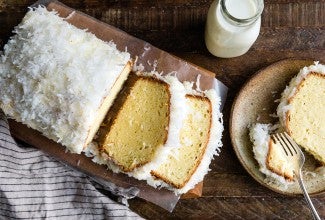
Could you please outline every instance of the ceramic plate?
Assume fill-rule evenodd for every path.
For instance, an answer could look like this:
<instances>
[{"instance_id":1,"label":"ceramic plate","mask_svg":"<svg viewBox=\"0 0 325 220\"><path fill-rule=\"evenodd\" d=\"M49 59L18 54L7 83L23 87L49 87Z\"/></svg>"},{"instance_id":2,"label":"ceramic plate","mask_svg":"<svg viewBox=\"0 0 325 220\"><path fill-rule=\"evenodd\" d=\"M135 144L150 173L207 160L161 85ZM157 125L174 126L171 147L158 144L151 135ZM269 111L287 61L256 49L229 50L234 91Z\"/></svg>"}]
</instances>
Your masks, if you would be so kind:
<instances>
[{"instance_id":1,"label":"ceramic plate","mask_svg":"<svg viewBox=\"0 0 325 220\"><path fill-rule=\"evenodd\" d=\"M280 98L282 92L290 81L299 71L302 67L311 65L314 61L308 60L287 59L273 64L257 72L243 87L235 99L232 107L230 119L230 134L233 147L241 163L253 178L263 185L276 192L288 195L292 195L301 194L299 186L297 182L293 183L286 187L266 180L266 176L260 172L258 164L253 155L253 146L249 138L249 126L256 122L263 123L273 123L278 122L278 118L274 117L278 103L276 100ZM304 180L306 186L309 193L313 194L317 194L325 192L325 175L312 175L310 171L314 171L318 165L316 161L309 155L305 152L306 162L304 166Z\"/></svg>"}]
</instances>

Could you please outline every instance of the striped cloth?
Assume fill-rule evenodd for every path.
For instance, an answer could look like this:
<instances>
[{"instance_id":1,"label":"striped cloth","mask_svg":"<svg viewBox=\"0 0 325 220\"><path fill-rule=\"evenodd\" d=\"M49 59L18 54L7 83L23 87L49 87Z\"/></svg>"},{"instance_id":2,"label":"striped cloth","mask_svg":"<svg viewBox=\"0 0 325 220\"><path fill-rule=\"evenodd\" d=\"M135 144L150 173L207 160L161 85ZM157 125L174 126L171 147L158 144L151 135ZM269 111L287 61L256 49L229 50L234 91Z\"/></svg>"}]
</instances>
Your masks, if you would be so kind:
<instances>
[{"instance_id":1,"label":"striped cloth","mask_svg":"<svg viewBox=\"0 0 325 220\"><path fill-rule=\"evenodd\" d=\"M4 116L0 110L0 219L67 219L71 220L76 219L125 219L129 218L136 219L140 217L125 206L118 203L107 196L107 188L98 184L91 178L66 166L40 151L22 144L17 144L11 136L8 128L8 124Z\"/></svg>"}]
</instances>

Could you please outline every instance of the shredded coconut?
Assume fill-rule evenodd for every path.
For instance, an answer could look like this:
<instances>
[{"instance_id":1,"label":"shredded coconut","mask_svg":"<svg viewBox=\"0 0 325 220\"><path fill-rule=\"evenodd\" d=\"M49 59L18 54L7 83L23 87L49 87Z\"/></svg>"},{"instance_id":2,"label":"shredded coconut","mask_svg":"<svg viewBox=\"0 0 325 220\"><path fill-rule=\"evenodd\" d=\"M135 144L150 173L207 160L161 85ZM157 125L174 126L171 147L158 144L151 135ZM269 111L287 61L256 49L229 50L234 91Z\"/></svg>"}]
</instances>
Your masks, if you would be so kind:
<instances>
[{"instance_id":1,"label":"shredded coconut","mask_svg":"<svg viewBox=\"0 0 325 220\"><path fill-rule=\"evenodd\" d=\"M104 97L108 95L111 88L130 58L128 53L119 52L113 42L108 43L96 38L93 34L77 28L67 22L53 11L48 11L45 7L39 6L28 11L21 24L16 27L14 31L16 35L12 37L4 48L4 53L1 57L0 68L0 106L7 115L41 132L47 137L67 147L71 152L80 153L82 150L88 135L89 130L95 120L99 108Z\"/></svg>"},{"instance_id":2,"label":"shredded coconut","mask_svg":"<svg viewBox=\"0 0 325 220\"><path fill-rule=\"evenodd\" d=\"M200 87L200 81L201 77L200 73L197 77L196 82L196 89L197 91L202 92L201 88Z\"/></svg>"},{"instance_id":3,"label":"shredded coconut","mask_svg":"<svg viewBox=\"0 0 325 220\"><path fill-rule=\"evenodd\" d=\"M251 127L249 135L250 135L250 138L253 143L253 148L254 156L258 163L260 168L259 170L266 175L266 182L279 183L283 185L287 185L290 183L289 182L285 180L285 178L269 170L266 165L267 158L269 146L270 136L269 134L277 128L277 125L276 127L271 125L272 124L263 124L257 123Z\"/></svg>"},{"instance_id":4,"label":"shredded coconut","mask_svg":"<svg viewBox=\"0 0 325 220\"><path fill-rule=\"evenodd\" d=\"M136 56L136 57L133 64L132 71L135 72L142 72L144 69L144 67L142 63L137 64L138 60L138 56Z\"/></svg>"},{"instance_id":5,"label":"shredded coconut","mask_svg":"<svg viewBox=\"0 0 325 220\"><path fill-rule=\"evenodd\" d=\"M72 11L65 19L64 17L64 20L68 20L74 16L75 12L76 11Z\"/></svg>"}]
</instances>

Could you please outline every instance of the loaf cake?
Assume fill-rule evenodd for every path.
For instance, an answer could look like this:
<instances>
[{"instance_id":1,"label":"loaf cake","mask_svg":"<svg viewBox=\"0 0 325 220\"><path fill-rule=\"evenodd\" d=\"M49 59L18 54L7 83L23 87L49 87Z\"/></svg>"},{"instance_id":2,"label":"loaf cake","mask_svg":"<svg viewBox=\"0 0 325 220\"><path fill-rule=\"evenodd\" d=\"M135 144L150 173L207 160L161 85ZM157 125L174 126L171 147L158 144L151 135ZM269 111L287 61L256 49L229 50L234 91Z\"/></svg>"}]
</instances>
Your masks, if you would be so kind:
<instances>
[{"instance_id":1,"label":"loaf cake","mask_svg":"<svg viewBox=\"0 0 325 220\"><path fill-rule=\"evenodd\" d=\"M186 95L187 103L189 109L189 113L182 128L180 136L181 142L181 148L173 150L173 153L156 169L151 171L152 178L148 179L148 183L156 187L159 186L164 186L178 194L186 193L190 189L194 188L197 183L203 180L204 175L208 172L210 163L214 155L218 154L219 149L222 145L221 141L221 137L223 129L222 120L222 116L220 112L220 99L216 94L215 90L210 90L202 94L194 93Z\"/></svg>"},{"instance_id":2,"label":"loaf cake","mask_svg":"<svg viewBox=\"0 0 325 220\"><path fill-rule=\"evenodd\" d=\"M93 138L119 90L131 70L130 53L117 51L116 45L112 42L105 42L99 39L94 35L71 25L53 11L48 11L45 7L31 8L22 21L14 30L15 34L4 47L4 51L0 61L0 106L6 115L39 131L49 138L67 147L71 152L80 153Z\"/></svg>"},{"instance_id":3,"label":"loaf cake","mask_svg":"<svg viewBox=\"0 0 325 220\"><path fill-rule=\"evenodd\" d=\"M55 12L40 6L29 10L21 23L15 29L15 34L4 47L0 62L0 107L6 115L40 132L46 137L64 145L73 153L84 153L88 156L92 156L94 162L107 165L113 172L121 172L141 180L153 181L155 186L165 186L179 194L186 192L200 182L209 169L209 165L214 155L217 155L221 146L222 118L220 111L220 99L214 90L204 91L193 91L191 83L182 83L172 74L162 75L155 72L145 73L130 73L132 64L129 53L119 51L114 43L101 41L94 35L69 24ZM183 172L178 182L171 176L166 175L166 167Z\"/></svg>"},{"instance_id":4,"label":"loaf cake","mask_svg":"<svg viewBox=\"0 0 325 220\"><path fill-rule=\"evenodd\" d=\"M281 100L277 110L281 125L282 125L290 136L302 147L316 158L320 162L325 165L325 66L316 62L315 64L308 67L304 67L295 78L292 79L289 85L282 94Z\"/></svg>"},{"instance_id":5,"label":"loaf cake","mask_svg":"<svg viewBox=\"0 0 325 220\"><path fill-rule=\"evenodd\" d=\"M150 175L150 171L158 166L167 156L172 149L180 146L179 134L187 111L184 86L173 76L167 76L163 77L158 74L142 73L131 73L123 89L118 96L112 108L108 113L99 131L98 137L96 140L98 144L98 152L94 153L107 160L103 161L114 171L127 173L130 176L140 179L145 179Z\"/></svg>"},{"instance_id":6,"label":"loaf cake","mask_svg":"<svg viewBox=\"0 0 325 220\"><path fill-rule=\"evenodd\" d=\"M254 156L257 161L259 165L259 170L267 176L272 178L276 180L281 183L285 184L289 181L292 181L294 178L292 163L286 159L285 153L282 147L278 144L273 141L270 137L270 133L274 132L275 127L270 124L263 124L257 123L251 127L250 132L250 138L253 144L253 148Z\"/></svg>"}]
</instances>

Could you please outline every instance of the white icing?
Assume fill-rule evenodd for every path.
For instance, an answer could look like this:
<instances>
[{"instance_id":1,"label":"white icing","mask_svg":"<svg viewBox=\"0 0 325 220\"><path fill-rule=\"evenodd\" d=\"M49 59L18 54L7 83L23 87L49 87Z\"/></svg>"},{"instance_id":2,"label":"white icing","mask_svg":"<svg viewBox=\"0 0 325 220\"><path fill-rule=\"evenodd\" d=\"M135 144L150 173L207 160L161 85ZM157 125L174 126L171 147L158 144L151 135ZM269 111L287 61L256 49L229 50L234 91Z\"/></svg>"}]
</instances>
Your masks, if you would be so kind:
<instances>
[{"instance_id":1,"label":"white icing","mask_svg":"<svg viewBox=\"0 0 325 220\"><path fill-rule=\"evenodd\" d=\"M104 97L108 95L113 85L130 58L129 53L119 52L113 42L108 43L96 38L93 34L77 28L67 22L53 11L49 12L41 6L29 10L22 22L13 30L16 35L12 37L4 48L4 53L1 58L0 67L0 106L7 115L41 132L47 137L56 141L69 148L71 152L80 153L86 140L90 128L95 120L99 108Z\"/></svg>"}]
</instances>

